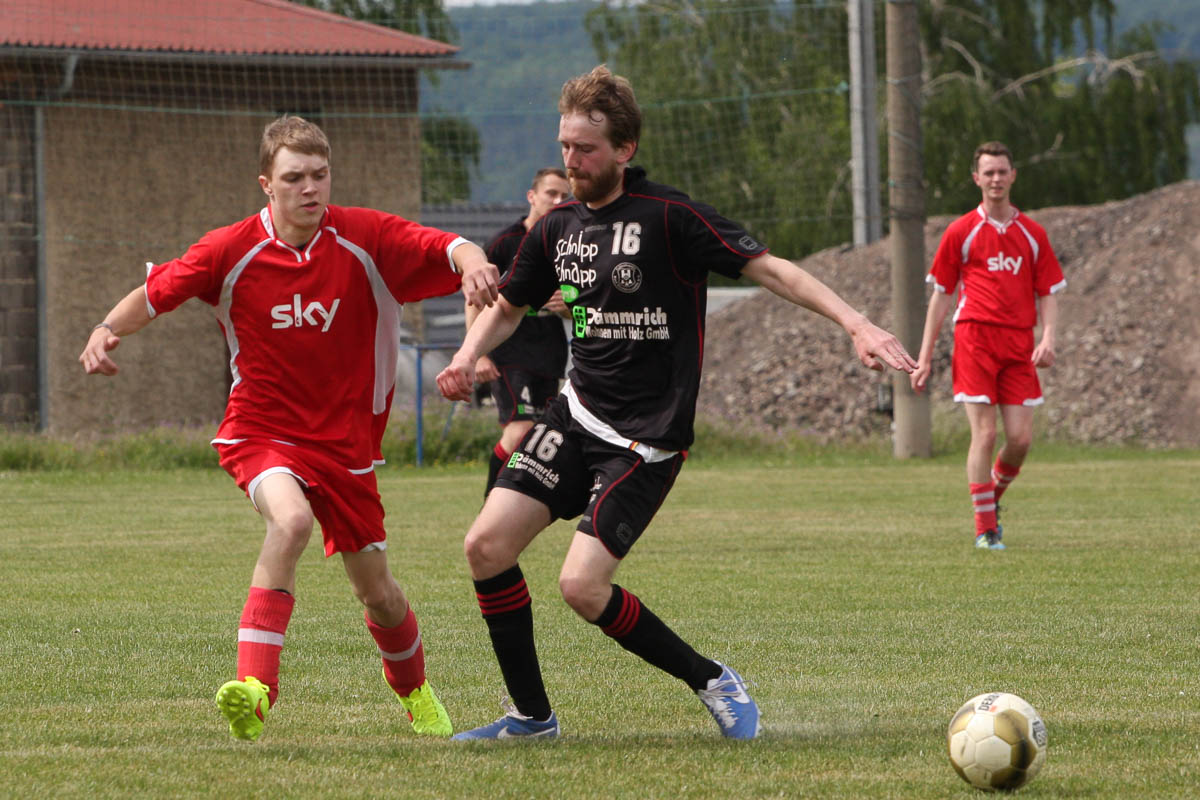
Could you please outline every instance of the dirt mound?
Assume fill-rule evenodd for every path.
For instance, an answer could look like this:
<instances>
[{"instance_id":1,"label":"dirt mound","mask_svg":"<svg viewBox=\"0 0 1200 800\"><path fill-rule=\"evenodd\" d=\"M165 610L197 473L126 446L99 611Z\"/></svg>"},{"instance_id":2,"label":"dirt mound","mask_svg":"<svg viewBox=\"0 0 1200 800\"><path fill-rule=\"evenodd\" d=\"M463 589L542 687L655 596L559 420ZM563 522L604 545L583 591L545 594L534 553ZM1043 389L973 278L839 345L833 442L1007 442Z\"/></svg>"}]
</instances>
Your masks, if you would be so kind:
<instances>
[{"instance_id":1,"label":"dirt mound","mask_svg":"<svg viewBox=\"0 0 1200 800\"><path fill-rule=\"evenodd\" d=\"M1051 437L1091 443L1139 442L1151 447L1200 446L1200 229L1194 224L1200 210L1200 183L1190 180L1126 200L1088 207L1059 207L1028 212L1046 228L1069 283L1061 298L1056 367L1040 372L1047 399L1038 424ZM847 338L825 318L798 309L764 290L710 315L706 340L704 384L700 394L699 415L709 421L726 420L756 428L795 431L826 439L888 434L889 418L874 411L881 378L859 365ZM889 243L885 240L863 248L822 250L800 264L884 327L891 328ZM949 364L953 325L947 320L937 347L931 389L935 414L952 413ZM926 226L926 260L930 259L953 216L931 219Z\"/></svg>"}]
</instances>

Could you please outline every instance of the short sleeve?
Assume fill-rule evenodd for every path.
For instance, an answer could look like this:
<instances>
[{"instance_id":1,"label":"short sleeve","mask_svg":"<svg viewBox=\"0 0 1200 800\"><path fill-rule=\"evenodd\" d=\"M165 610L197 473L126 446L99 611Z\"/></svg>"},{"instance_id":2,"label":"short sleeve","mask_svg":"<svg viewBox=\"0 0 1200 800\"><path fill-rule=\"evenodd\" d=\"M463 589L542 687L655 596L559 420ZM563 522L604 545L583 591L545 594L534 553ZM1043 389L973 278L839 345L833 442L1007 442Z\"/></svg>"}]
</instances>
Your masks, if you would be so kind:
<instances>
[{"instance_id":1,"label":"short sleeve","mask_svg":"<svg viewBox=\"0 0 1200 800\"><path fill-rule=\"evenodd\" d=\"M549 238L558 239L549 232L553 227L553 214L547 214L538 220L528 234L522 238L509 268L501 278L500 290L506 300L515 307L528 306L541 309L558 286L552 260L549 256Z\"/></svg>"},{"instance_id":2,"label":"short sleeve","mask_svg":"<svg viewBox=\"0 0 1200 800\"><path fill-rule=\"evenodd\" d=\"M713 208L701 203L672 202L669 207L672 250L672 259L681 278L693 282L703 281L708 272L712 271L735 279L740 277L746 263L751 259L768 252L768 247L755 239L740 226L717 213Z\"/></svg>"},{"instance_id":3,"label":"short sleeve","mask_svg":"<svg viewBox=\"0 0 1200 800\"><path fill-rule=\"evenodd\" d=\"M401 304L451 294L460 287L461 281L454 269L448 253L449 245L458 239L457 235L419 224L394 215L376 212L378 229L376 260L379 271L394 298Z\"/></svg>"},{"instance_id":4,"label":"short sleeve","mask_svg":"<svg viewBox=\"0 0 1200 800\"><path fill-rule=\"evenodd\" d=\"M1035 234L1039 249L1038 257L1034 269L1034 290L1039 297L1059 292L1066 287L1066 281L1062 271L1061 266L1044 230L1039 228Z\"/></svg>"},{"instance_id":5,"label":"short sleeve","mask_svg":"<svg viewBox=\"0 0 1200 800\"><path fill-rule=\"evenodd\" d=\"M934 286L935 291L948 294L954 293L960 280L963 263L963 255L961 251L961 236L957 235L956 226L951 226L943 235L936 252L926 281Z\"/></svg>"},{"instance_id":6,"label":"short sleeve","mask_svg":"<svg viewBox=\"0 0 1200 800\"><path fill-rule=\"evenodd\" d=\"M219 300L222 282L220 237L218 231L208 233L198 242L190 247L182 257L157 265L150 265L146 281L147 298L152 316L171 311L193 296L215 307Z\"/></svg>"}]
</instances>

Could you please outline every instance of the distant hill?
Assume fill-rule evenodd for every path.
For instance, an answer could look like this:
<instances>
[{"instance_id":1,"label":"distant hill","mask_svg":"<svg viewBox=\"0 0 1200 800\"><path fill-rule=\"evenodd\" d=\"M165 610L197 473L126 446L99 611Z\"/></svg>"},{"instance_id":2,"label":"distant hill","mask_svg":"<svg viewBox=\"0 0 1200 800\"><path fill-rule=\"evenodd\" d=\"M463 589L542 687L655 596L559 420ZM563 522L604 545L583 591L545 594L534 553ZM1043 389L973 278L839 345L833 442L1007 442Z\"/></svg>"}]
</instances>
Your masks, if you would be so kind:
<instances>
[{"instance_id":1,"label":"distant hill","mask_svg":"<svg viewBox=\"0 0 1200 800\"><path fill-rule=\"evenodd\" d=\"M555 108L563 81L592 68L597 62L591 42L583 28L583 17L596 3L585 0L570 2L543 2L531 4L455 6L447 10L460 34L461 57L474 66L467 71L439 71L437 87L422 79L421 113L451 112L466 117L480 130L483 147L479 174L472 176L472 202L481 203L522 201L532 175L539 167L562 164L557 141L558 114Z\"/></svg>"},{"instance_id":2,"label":"distant hill","mask_svg":"<svg viewBox=\"0 0 1200 800\"><path fill-rule=\"evenodd\" d=\"M1176 30L1163 32L1157 40L1161 49L1187 57L1200 59L1200 4L1195 0L1115 0L1118 12L1116 29L1120 32L1152 20L1163 21Z\"/></svg>"},{"instance_id":3,"label":"distant hill","mask_svg":"<svg viewBox=\"0 0 1200 800\"><path fill-rule=\"evenodd\" d=\"M466 71L439 71L437 86L422 79L421 113L451 113L466 117L478 127L483 143L480 168L472 178L472 203L520 202L532 173L542 166L561 163L556 141L558 116L555 109L559 90L566 79L586 71L597 63L597 55L583 27L583 18L597 3L589 0L491 5L455 5L447 10L459 32L463 58L474 66ZM1117 0L1118 16L1116 22L1118 33L1156 18L1177 29L1160 34L1161 48L1200 61L1200 0ZM1200 179L1200 125L1191 129L1191 175Z\"/></svg>"}]
</instances>

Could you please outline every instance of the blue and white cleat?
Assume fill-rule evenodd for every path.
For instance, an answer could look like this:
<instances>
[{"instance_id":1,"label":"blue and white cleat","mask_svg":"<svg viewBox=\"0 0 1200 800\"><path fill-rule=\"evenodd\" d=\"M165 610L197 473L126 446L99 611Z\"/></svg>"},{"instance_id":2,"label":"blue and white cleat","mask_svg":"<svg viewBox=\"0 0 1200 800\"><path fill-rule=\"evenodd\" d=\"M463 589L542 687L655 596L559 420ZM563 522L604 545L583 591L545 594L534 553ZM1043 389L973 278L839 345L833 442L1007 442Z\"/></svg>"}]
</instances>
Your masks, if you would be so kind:
<instances>
[{"instance_id":1,"label":"blue and white cleat","mask_svg":"<svg viewBox=\"0 0 1200 800\"><path fill-rule=\"evenodd\" d=\"M557 737L560 729L555 715L553 711L547 721L538 721L521 714L514 708L509 707L503 717L489 724L455 734L451 739L460 741L476 740L527 739L537 738L552 739Z\"/></svg>"},{"instance_id":2,"label":"blue and white cleat","mask_svg":"<svg viewBox=\"0 0 1200 800\"><path fill-rule=\"evenodd\" d=\"M716 662L722 669L721 675L709 681L707 688L696 692L720 727L724 737L737 739L754 739L761 731L760 713L757 705L747 692L745 682L739 674L730 667Z\"/></svg>"},{"instance_id":3,"label":"blue and white cleat","mask_svg":"<svg viewBox=\"0 0 1200 800\"><path fill-rule=\"evenodd\" d=\"M1003 550L1007 548L1002 541L1002 535L999 531L989 530L981 534L977 534L975 538L975 547L978 549Z\"/></svg>"}]
</instances>

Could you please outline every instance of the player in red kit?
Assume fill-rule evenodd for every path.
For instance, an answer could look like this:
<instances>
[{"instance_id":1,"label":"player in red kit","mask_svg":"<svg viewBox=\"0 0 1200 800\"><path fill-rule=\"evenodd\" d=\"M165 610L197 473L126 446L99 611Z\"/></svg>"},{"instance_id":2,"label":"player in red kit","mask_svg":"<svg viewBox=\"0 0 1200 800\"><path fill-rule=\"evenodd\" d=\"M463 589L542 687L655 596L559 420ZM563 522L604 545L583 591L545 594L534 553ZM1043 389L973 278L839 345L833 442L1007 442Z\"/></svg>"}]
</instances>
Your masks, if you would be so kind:
<instances>
[{"instance_id":1,"label":"player in red kit","mask_svg":"<svg viewBox=\"0 0 1200 800\"><path fill-rule=\"evenodd\" d=\"M400 700L417 734L450 736L451 722L426 678L421 637L412 608L387 566L384 515L374 472L394 390L401 304L461 290L469 302L488 306L496 299L498 274L481 249L462 238L371 209L330 206L330 144L319 127L298 117L284 116L265 127L260 147L260 183L269 203L258 214L206 234L180 258L149 267L146 282L129 293L95 327L79 360L88 374L116 375L117 367L108 354L127 336L194 296L211 305L228 343L232 384L225 414L213 443L225 467L266 521L266 533L239 624L237 678L222 685L215 699L235 738L255 741L278 697L280 655L294 603L296 566L317 521L321 524L326 556L340 552L352 589L365 608L365 623L381 654L384 678Z\"/></svg>"},{"instance_id":2,"label":"player in red kit","mask_svg":"<svg viewBox=\"0 0 1200 800\"><path fill-rule=\"evenodd\" d=\"M1036 369L1054 364L1058 307L1056 293L1066 286L1062 270L1043 228L1010 204L1010 191L1017 174L1010 150L1000 142L980 144L974 153L973 178L983 194L979 207L953 222L944 233L926 281L933 285L916 372L911 373L911 385L916 392L923 392L930 374L933 351L943 320L954 306L953 392L955 401L964 404L971 431L967 463L967 475L975 516L975 543L978 548L1004 550L997 503L1022 466L1032 443L1034 408L1044 401ZM997 430L997 405L1005 432L1004 443L993 463ZM1035 346L1034 330L1040 311L1042 336Z\"/></svg>"}]
</instances>

